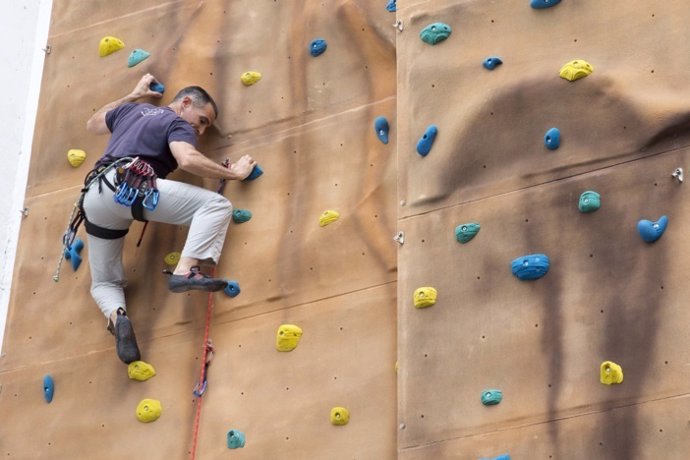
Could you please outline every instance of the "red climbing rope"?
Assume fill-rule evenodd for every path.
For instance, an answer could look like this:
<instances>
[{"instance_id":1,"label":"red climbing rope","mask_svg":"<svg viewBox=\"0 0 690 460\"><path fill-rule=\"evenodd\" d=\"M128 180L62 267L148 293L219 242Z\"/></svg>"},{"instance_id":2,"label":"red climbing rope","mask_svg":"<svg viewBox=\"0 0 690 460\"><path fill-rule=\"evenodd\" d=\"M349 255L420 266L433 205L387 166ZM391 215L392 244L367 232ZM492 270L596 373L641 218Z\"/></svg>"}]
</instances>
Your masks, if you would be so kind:
<instances>
[{"instance_id":1,"label":"red climbing rope","mask_svg":"<svg viewBox=\"0 0 690 460\"><path fill-rule=\"evenodd\" d=\"M197 403L194 421L191 452L191 460L195 460L196 458L201 411L203 395L206 388L206 374L209 363L213 353L213 347L209 335L211 316L213 308L213 292L209 292L208 296L202 356L201 362L202 364L200 374L200 378L194 393L197 397ZM211 277L215 277L215 267L211 271ZM211 353L210 358L208 353Z\"/></svg>"}]
</instances>

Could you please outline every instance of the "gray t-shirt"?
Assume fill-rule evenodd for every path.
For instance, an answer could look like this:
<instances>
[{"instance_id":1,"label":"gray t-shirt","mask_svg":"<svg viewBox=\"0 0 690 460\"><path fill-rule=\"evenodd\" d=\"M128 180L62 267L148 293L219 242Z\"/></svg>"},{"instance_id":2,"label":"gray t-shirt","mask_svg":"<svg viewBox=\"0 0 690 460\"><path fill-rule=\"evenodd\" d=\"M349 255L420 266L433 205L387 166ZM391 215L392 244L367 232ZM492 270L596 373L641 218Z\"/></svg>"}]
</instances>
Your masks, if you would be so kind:
<instances>
[{"instance_id":1,"label":"gray t-shirt","mask_svg":"<svg viewBox=\"0 0 690 460\"><path fill-rule=\"evenodd\" d=\"M160 107L145 103L126 103L108 112L105 118L106 124L112 134L104 154L96 164L96 167L108 164L119 158L126 157L139 157L153 167L158 177L163 178L176 169L178 165L170 150L169 143L175 141L183 141L195 146L197 138L194 128L188 122L181 118L169 107Z\"/></svg>"}]
</instances>

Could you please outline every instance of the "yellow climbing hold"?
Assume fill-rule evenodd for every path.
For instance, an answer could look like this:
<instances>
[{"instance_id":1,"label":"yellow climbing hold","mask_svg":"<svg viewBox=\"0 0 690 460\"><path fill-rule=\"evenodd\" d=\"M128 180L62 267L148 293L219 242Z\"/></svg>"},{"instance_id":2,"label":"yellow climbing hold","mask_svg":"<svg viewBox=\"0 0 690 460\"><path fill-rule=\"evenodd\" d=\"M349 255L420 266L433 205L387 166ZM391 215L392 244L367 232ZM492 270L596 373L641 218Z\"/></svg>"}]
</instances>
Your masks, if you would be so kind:
<instances>
[{"instance_id":1,"label":"yellow climbing hold","mask_svg":"<svg viewBox=\"0 0 690 460\"><path fill-rule=\"evenodd\" d=\"M86 157L86 153L84 150L76 149L70 149L67 153L67 157L69 164L73 167L78 167L85 161Z\"/></svg>"},{"instance_id":2,"label":"yellow climbing hold","mask_svg":"<svg viewBox=\"0 0 690 460\"><path fill-rule=\"evenodd\" d=\"M435 288L431 287L420 287L414 291L413 298L415 308L424 308L429 307L435 304L437 296L437 292Z\"/></svg>"},{"instance_id":3,"label":"yellow climbing hold","mask_svg":"<svg viewBox=\"0 0 690 460\"><path fill-rule=\"evenodd\" d=\"M350 416L348 409L341 407L335 407L331 409L330 418L332 425L345 425L349 422Z\"/></svg>"},{"instance_id":4,"label":"yellow climbing hold","mask_svg":"<svg viewBox=\"0 0 690 460\"><path fill-rule=\"evenodd\" d=\"M172 266L177 265L179 261L181 256L180 252L169 252L164 258L164 262L168 265Z\"/></svg>"},{"instance_id":5,"label":"yellow climbing hold","mask_svg":"<svg viewBox=\"0 0 690 460\"><path fill-rule=\"evenodd\" d=\"M591 64L584 60L578 59L579 60L574 60L567 63L560 69L560 77L570 81L574 81L585 77L589 75L593 72L593 68Z\"/></svg>"},{"instance_id":6,"label":"yellow climbing hold","mask_svg":"<svg viewBox=\"0 0 690 460\"><path fill-rule=\"evenodd\" d=\"M622 383L624 378L622 368L621 366L613 362L609 361L605 361L601 363L600 370L600 380L602 384L610 385L613 384L618 384Z\"/></svg>"},{"instance_id":7,"label":"yellow climbing hold","mask_svg":"<svg viewBox=\"0 0 690 460\"><path fill-rule=\"evenodd\" d=\"M284 324L279 327L276 338L276 350L283 352L288 352L294 350L297 346L302 335L302 329L296 325L288 324Z\"/></svg>"},{"instance_id":8,"label":"yellow climbing hold","mask_svg":"<svg viewBox=\"0 0 690 460\"><path fill-rule=\"evenodd\" d=\"M262 74L260 72L254 71L248 71L244 73L243 73L240 78L242 82L245 86L250 86L256 83L262 78Z\"/></svg>"},{"instance_id":9,"label":"yellow climbing hold","mask_svg":"<svg viewBox=\"0 0 690 460\"><path fill-rule=\"evenodd\" d=\"M145 381L151 378L156 375L156 371L152 365L143 361L133 361L128 366L128 375L130 379L140 381Z\"/></svg>"},{"instance_id":10,"label":"yellow climbing hold","mask_svg":"<svg viewBox=\"0 0 690 460\"><path fill-rule=\"evenodd\" d=\"M337 211L331 210L327 210L322 213L320 217L319 224L322 227L324 227L335 221L339 219L340 215Z\"/></svg>"},{"instance_id":11,"label":"yellow climbing hold","mask_svg":"<svg viewBox=\"0 0 690 460\"><path fill-rule=\"evenodd\" d=\"M162 407L160 401L152 399L144 399L137 405L136 412L136 416L138 420L144 423L148 423L157 420L160 416L162 412Z\"/></svg>"},{"instance_id":12,"label":"yellow climbing hold","mask_svg":"<svg viewBox=\"0 0 690 460\"><path fill-rule=\"evenodd\" d=\"M123 41L115 37L110 36L106 36L101 39L99 46L99 56L104 57L122 49L126 46Z\"/></svg>"}]
</instances>

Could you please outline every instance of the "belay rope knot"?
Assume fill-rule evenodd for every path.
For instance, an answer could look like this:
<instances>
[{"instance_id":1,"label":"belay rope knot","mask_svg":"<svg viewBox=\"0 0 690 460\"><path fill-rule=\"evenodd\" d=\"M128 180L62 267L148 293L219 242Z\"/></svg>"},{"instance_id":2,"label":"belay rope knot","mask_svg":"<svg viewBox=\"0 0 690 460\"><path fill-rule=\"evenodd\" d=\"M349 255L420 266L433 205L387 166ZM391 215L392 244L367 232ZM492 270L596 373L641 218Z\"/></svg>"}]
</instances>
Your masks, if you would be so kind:
<instances>
[{"instance_id":1,"label":"belay rope knot","mask_svg":"<svg viewBox=\"0 0 690 460\"><path fill-rule=\"evenodd\" d=\"M156 174L151 166L137 157L129 163L117 169L118 184L115 192L114 199L117 203L128 207L133 205L137 197L143 197L142 206L152 212L157 206L159 198L159 192L156 186Z\"/></svg>"}]
</instances>

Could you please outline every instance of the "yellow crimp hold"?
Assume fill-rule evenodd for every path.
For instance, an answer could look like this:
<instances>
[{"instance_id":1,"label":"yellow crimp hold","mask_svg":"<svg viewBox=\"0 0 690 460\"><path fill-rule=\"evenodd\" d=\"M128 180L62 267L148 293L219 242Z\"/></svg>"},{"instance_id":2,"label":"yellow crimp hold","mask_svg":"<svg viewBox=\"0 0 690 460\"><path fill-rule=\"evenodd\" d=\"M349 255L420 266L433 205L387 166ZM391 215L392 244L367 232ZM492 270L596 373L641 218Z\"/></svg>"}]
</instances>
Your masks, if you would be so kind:
<instances>
[{"instance_id":1,"label":"yellow crimp hold","mask_svg":"<svg viewBox=\"0 0 690 460\"><path fill-rule=\"evenodd\" d=\"M621 366L613 362L609 361L605 361L601 363L600 370L600 380L602 384L610 385L613 384L618 384L622 383L624 378L622 368Z\"/></svg>"},{"instance_id":2,"label":"yellow crimp hold","mask_svg":"<svg viewBox=\"0 0 690 460\"><path fill-rule=\"evenodd\" d=\"M250 86L256 83L262 78L262 74L260 72L254 71L248 71L244 73L243 73L240 78L244 86Z\"/></svg>"},{"instance_id":3,"label":"yellow crimp hold","mask_svg":"<svg viewBox=\"0 0 690 460\"><path fill-rule=\"evenodd\" d=\"M417 308L424 308L429 307L435 304L437 296L437 292L435 288L431 287L420 287L415 290L413 296L414 306Z\"/></svg>"},{"instance_id":4,"label":"yellow crimp hold","mask_svg":"<svg viewBox=\"0 0 690 460\"><path fill-rule=\"evenodd\" d=\"M585 77L589 75L594 71L593 66L586 61L580 59L574 60L567 63L560 69L560 77L570 81L574 81Z\"/></svg>"},{"instance_id":5,"label":"yellow crimp hold","mask_svg":"<svg viewBox=\"0 0 690 460\"><path fill-rule=\"evenodd\" d=\"M106 36L101 39L99 46L99 56L104 57L122 49L126 46L123 41L115 37L110 36Z\"/></svg>"},{"instance_id":6,"label":"yellow crimp hold","mask_svg":"<svg viewBox=\"0 0 690 460\"><path fill-rule=\"evenodd\" d=\"M349 422L350 416L349 412L346 408L342 407L335 407L331 409L330 420L333 425L345 425Z\"/></svg>"},{"instance_id":7,"label":"yellow crimp hold","mask_svg":"<svg viewBox=\"0 0 690 460\"><path fill-rule=\"evenodd\" d=\"M164 258L164 262L168 265L172 266L177 265L179 261L181 256L181 252L169 252Z\"/></svg>"},{"instance_id":8,"label":"yellow crimp hold","mask_svg":"<svg viewBox=\"0 0 690 460\"><path fill-rule=\"evenodd\" d=\"M288 352L294 350L297 346L303 333L301 328L295 325L289 324L283 324L278 329L276 337L276 350L283 352Z\"/></svg>"},{"instance_id":9,"label":"yellow crimp hold","mask_svg":"<svg viewBox=\"0 0 690 460\"><path fill-rule=\"evenodd\" d=\"M76 149L70 149L67 153L67 158L70 165L75 168L80 166L84 162L86 158L86 153L84 150Z\"/></svg>"},{"instance_id":10,"label":"yellow crimp hold","mask_svg":"<svg viewBox=\"0 0 690 460\"><path fill-rule=\"evenodd\" d=\"M130 379L140 381L145 381L155 376L156 372L152 365L143 361L133 361L128 366L128 375Z\"/></svg>"},{"instance_id":11,"label":"yellow crimp hold","mask_svg":"<svg viewBox=\"0 0 690 460\"><path fill-rule=\"evenodd\" d=\"M339 219L340 215L337 211L333 210L327 210L322 213L320 217L319 224L322 228L329 224Z\"/></svg>"},{"instance_id":12,"label":"yellow crimp hold","mask_svg":"<svg viewBox=\"0 0 690 460\"><path fill-rule=\"evenodd\" d=\"M152 399L143 399L138 405L136 409L136 416L138 420L144 423L152 422L156 420L161 416L162 408L160 401Z\"/></svg>"}]
</instances>

